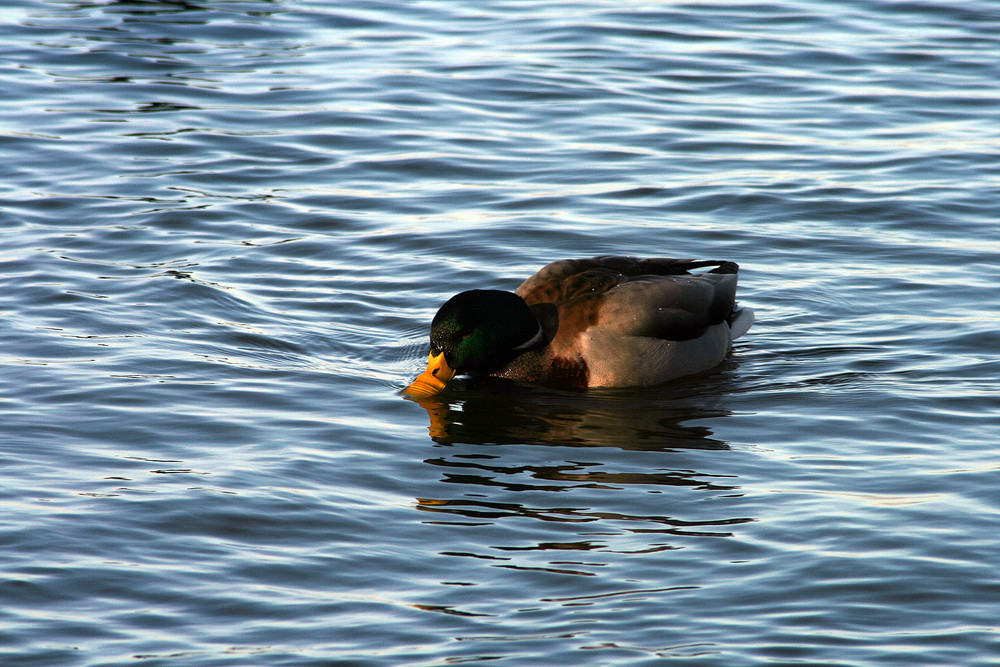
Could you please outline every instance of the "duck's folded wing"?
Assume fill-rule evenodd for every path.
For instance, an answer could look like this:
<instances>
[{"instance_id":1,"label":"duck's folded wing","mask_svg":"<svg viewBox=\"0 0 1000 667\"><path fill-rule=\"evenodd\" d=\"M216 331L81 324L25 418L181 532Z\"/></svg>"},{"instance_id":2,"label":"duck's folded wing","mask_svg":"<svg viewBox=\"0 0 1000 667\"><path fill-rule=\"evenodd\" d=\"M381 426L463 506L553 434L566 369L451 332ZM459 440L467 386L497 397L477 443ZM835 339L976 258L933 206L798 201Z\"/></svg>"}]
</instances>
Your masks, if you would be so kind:
<instances>
[{"instance_id":1,"label":"duck's folded wing","mask_svg":"<svg viewBox=\"0 0 1000 667\"><path fill-rule=\"evenodd\" d=\"M669 340L688 340L702 335L708 327L724 322L733 311L738 274L709 272L696 275L662 276L647 276L624 282L604 294L594 326L599 326L619 335L643 336Z\"/></svg>"}]
</instances>

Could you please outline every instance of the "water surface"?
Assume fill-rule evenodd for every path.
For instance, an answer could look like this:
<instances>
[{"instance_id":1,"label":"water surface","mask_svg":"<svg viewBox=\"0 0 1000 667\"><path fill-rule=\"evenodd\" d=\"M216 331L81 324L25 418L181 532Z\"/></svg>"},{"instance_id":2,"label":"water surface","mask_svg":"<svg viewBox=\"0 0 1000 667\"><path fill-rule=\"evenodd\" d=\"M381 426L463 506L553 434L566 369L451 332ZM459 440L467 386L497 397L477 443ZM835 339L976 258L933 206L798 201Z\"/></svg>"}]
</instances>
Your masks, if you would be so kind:
<instances>
[{"instance_id":1,"label":"water surface","mask_svg":"<svg viewBox=\"0 0 1000 667\"><path fill-rule=\"evenodd\" d=\"M774 2L765 4L594 2L71 2L9 1L0 12L4 104L0 105L0 475L0 659L17 665L658 664L988 665L1000 656L1000 456L1000 301L1000 222L1000 16L991 2ZM397 394L425 360L428 322L443 299L470 287L510 289L551 259L607 253L728 259L741 263L740 298L759 318L722 367L657 388L583 392L461 383L428 409Z\"/></svg>"}]
</instances>

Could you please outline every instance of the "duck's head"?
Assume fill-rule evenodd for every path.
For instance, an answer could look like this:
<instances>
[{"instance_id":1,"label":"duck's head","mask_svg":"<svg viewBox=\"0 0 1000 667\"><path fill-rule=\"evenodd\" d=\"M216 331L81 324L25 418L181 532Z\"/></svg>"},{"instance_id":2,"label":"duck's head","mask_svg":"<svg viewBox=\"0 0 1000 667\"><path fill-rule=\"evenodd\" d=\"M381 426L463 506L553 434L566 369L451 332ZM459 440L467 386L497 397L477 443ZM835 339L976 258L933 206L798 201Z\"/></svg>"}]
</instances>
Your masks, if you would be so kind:
<instances>
[{"instance_id":1,"label":"duck's head","mask_svg":"<svg viewBox=\"0 0 1000 667\"><path fill-rule=\"evenodd\" d=\"M500 369L542 337L540 323L522 298L510 292L493 290L473 290L460 293L447 301L433 318L430 335L430 353L427 369L403 391L405 396L424 397L439 393L456 374L477 376L488 375Z\"/></svg>"}]
</instances>

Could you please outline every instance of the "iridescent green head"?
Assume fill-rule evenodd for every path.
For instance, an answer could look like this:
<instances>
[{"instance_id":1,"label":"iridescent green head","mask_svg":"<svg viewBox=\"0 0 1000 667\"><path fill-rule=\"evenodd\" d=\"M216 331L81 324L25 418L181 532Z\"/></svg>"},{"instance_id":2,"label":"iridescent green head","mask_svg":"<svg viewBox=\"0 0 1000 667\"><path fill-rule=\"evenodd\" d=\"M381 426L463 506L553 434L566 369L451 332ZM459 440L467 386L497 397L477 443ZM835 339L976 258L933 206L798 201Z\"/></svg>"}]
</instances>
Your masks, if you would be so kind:
<instances>
[{"instance_id":1,"label":"iridescent green head","mask_svg":"<svg viewBox=\"0 0 1000 667\"><path fill-rule=\"evenodd\" d=\"M519 354L529 342L538 337L540 329L538 320L521 297L510 292L494 290L472 290L458 294L447 301L433 318L430 336L430 355L428 369L403 392L408 395L426 396L438 393L455 374L479 376L489 374L499 370Z\"/></svg>"}]
</instances>

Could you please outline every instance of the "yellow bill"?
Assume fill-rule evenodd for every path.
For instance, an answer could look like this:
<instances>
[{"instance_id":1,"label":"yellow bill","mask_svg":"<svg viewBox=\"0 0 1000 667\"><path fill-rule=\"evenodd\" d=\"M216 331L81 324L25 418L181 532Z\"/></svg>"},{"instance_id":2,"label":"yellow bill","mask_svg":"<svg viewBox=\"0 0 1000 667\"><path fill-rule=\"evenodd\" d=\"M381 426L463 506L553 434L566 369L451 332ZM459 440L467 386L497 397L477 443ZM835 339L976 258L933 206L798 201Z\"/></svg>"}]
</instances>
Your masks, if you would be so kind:
<instances>
[{"instance_id":1,"label":"yellow bill","mask_svg":"<svg viewBox=\"0 0 1000 667\"><path fill-rule=\"evenodd\" d=\"M448 366L443 351L437 355L429 355L427 369L414 380L402 393L407 396L420 397L426 397L434 395L443 390L449 380L455 376L456 372Z\"/></svg>"}]
</instances>

